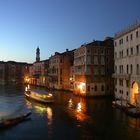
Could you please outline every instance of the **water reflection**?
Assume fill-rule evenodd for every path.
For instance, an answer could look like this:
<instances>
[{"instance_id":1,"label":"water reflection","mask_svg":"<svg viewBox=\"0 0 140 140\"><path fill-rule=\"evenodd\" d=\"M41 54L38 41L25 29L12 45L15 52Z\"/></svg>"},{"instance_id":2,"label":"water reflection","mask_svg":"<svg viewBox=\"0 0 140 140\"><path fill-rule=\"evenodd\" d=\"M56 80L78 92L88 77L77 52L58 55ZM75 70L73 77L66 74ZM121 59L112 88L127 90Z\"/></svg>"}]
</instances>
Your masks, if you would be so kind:
<instances>
[{"instance_id":1,"label":"water reflection","mask_svg":"<svg viewBox=\"0 0 140 140\"><path fill-rule=\"evenodd\" d=\"M51 108L49 107L47 107L46 110L48 121L48 125L51 125L52 123L52 119L53 113Z\"/></svg>"},{"instance_id":2,"label":"water reflection","mask_svg":"<svg viewBox=\"0 0 140 140\"><path fill-rule=\"evenodd\" d=\"M74 99L70 98L68 101L68 107L67 111L71 117L80 122L85 122L83 121L90 123L92 122L90 116L87 115L87 109L86 100L82 98L77 98L79 99L73 98Z\"/></svg>"},{"instance_id":3,"label":"water reflection","mask_svg":"<svg viewBox=\"0 0 140 140\"><path fill-rule=\"evenodd\" d=\"M111 99L104 98L102 99L87 99L78 97L66 92L56 91L54 94L55 99L55 103L51 105L44 105L29 101L30 100L25 100L24 92L25 90L24 88L20 89L10 88L0 88L0 116L2 116L17 112L18 112L25 107L32 110L31 121L28 123L23 123L14 127L14 128L9 130L5 130L4 133L0 130L0 139L8 140L11 139L19 139L23 140L28 139L34 140L35 139L55 139L53 140L62 139L93 139L97 140L106 139L108 140L113 139L122 139L133 140L131 139L140 140L140 119L136 119L126 116L126 114L119 110L111 107L111 103L112 103Z\"/></svg>"},{"instance_id":4,"label":"water reflection","mask_svg":"<svg viewBox=\"0 0 140 140\"><path fill-rule=\"evenodd\" d=\"M46 105L35 102L32 101L32 102L26 99L26 105L28 109L34 109L36 113L41 114L47 114L48 117L49 115L49 119L51 115L51 118L53 113L52 112L51 106L50 108L48 105Z\"/></svg>"}]
</instances>

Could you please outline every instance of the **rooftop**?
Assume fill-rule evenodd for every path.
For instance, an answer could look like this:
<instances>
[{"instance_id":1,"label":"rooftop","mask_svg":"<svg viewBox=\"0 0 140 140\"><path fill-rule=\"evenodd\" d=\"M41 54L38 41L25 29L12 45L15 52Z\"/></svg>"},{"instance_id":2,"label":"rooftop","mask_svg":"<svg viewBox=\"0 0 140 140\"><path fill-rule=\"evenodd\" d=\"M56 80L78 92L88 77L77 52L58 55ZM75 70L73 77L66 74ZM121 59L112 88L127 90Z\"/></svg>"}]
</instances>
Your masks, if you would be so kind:
<instances>
[{"instance_id":1,"label":"rooftop","mask_svg":"<svg viewBox=\"0 0 140 140\"><path fill-rule=\"evenodd\" d=\"M115 39L116 39L134 30L138 28L139 26L140 28L140 20L137 20L136 22L129 26L119 32L118 31L115 35Z\"/></svg>"}]
</instances>

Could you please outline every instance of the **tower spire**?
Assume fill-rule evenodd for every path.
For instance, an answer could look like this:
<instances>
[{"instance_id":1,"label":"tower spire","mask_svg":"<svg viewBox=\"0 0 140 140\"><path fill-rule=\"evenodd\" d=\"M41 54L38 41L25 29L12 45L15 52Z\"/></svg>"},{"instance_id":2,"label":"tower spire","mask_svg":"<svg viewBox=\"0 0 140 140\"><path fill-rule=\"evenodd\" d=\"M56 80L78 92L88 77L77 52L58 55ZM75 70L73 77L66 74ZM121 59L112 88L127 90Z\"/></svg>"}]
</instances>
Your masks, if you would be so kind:
<instances>
[{"instance_id":1,"label":"tower spire","mask_svg":"<svg viewBox=\"0 0 140 140\"><path fill-rule=\"evenodd\" d=\"M36 62L39 62L40 60L40 51L39 46L37 46L36 53Z\"/></svg>"}]
</instances>

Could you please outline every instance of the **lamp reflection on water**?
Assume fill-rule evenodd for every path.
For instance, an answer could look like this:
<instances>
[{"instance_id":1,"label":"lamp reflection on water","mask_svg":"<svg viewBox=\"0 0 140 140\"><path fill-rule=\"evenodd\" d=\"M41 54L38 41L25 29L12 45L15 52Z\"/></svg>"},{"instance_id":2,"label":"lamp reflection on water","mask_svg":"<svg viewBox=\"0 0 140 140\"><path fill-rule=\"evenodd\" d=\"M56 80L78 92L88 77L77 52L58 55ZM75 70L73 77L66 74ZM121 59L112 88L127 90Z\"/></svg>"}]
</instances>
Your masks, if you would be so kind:
<instances>
[{"instance_id":1,"label":"lamp reflection on water","mask_svg":"<svg viewBox=\"0 0 140 140\"><path fill-rule=\"evenodd\" d=\"M53 113L51 108L49 107L46 108L47 113L48 123L48 125L51 125L52 123L52 119Z\"/></svg>"},{"instance_id":2,"label":"lamp reflection on water","mask_svg":"<svg viewBox=\"0 0 140 140\"><path fill-rule=\"evenodd\" d=\"M30 101L26 100L26 105L28 109L32 109L33 107L32 108L32 103Z\"/></svg>"},{"instance_id":3,"label":"lamp reflection on water","mask_svg":"<svg viewBox=\"0 0 140 140\"><path fill-rule=\"evenodd\" d=\"M68 112L71 117L75 119L79 122L81 122L85 121L89 123L92 123L90 116L87 115L87 113L86 100L81 98L80 99L78 103L77 101L70 98L68 101Z\"/></svg>"}]
</instances>

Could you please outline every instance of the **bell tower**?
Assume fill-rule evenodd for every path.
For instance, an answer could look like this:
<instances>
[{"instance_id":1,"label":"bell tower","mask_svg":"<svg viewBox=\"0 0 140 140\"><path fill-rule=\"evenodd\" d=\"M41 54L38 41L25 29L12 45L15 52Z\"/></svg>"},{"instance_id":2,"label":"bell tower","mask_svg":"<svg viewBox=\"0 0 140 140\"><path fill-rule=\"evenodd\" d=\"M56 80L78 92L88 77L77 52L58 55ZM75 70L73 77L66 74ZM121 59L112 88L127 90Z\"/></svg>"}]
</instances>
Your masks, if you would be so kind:
<instances>
[{"instance_id":1,"label":"bell tower","mask_svg":"<svg viewBox=\"0 0 140 140\"><path fill-rule=\"evenodd\" d=\"M36 62L39 62L40 60L40 52L39 45L36 50Z\"/></svg>"}]
</instances>

